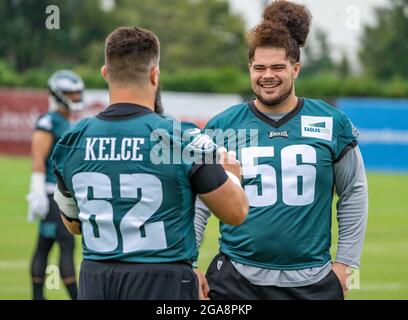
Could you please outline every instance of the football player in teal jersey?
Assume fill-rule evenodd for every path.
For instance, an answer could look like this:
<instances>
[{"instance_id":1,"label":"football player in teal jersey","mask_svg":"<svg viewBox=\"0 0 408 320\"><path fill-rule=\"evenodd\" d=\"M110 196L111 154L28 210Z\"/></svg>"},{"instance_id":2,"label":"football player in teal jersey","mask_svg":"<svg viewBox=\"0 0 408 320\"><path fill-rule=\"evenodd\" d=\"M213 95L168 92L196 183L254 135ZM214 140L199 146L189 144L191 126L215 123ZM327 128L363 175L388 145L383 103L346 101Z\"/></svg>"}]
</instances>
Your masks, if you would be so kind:
<instances>
[{"instance_id":1,"label":"football player in teal jersey","mask_svg":"<svg viewBox=\"0 0 408 320\"><path fill-rule=\"evenodd\" d=\"M82 99L82 93L84 89L84 84L80 77L71 70L60 70L53 74L48 81L50 111L40 116L36 122L32 140L32 152L33 170L31 178L30 191L28 198L28 218L30 222L36 218L40 219L38 240L31 264L31 271L33 291L33 299L44 299L43 290L48 255L55 241L59 244L60 252L60 261L59 266L61 275L71 298L76 300L77 294L77 289L73 256L74 252L74 238L66 229L61 221L59 211L53 197L56 182L51 161L51 154L57 142L65 130L69 128L70 124L68 119L71 112L80 110L83 106Z\"/></svg>"},{"instance_id":2,"label":"football player in teal jersey","mask_svg":"<svg viewBox=\"0 0 408 320\"><path fill-rule=\"evenodd\" d=\"M276 1L265 9L262 22L249 33L249 67L252 86L256 98L252 101L231 107L209 121L205 132L213 135L216 142L237 153L242 165L242 182L248 197L250 208L247 219L239 226L229 226L221 223L220 253L214 258L207 272L211 299L343 299L346 292L349 267L358 268L365 234L368 206L367 185L363 161L357 145L358 133L344 113L320 100L298 97L295 92L295 81L301 70L300 49L305 43L312 17L306 7L285 1ZM334 187L339 197L337 204L337 218L339 226L339 234L336 258L332 261L330 254L333 191ZM209 211L197 200L196 223L197 243L201 242ZM231 141L231 133L246 129L246 135L236 134L236 139ZM257 132L257 144L249 133Z\"/></svg>"},{"instance_id":3,"label":"football player in teal jersey","mask_svg":"<svg viewBox=\"0 0 408 320\"><path fill-rule=\"evenodd\" d=\"M58 185L55 191L55 199L59 206L63 220L69 230L76 234L82 234L83 256L80 273L79 299L199 299L199 280L191 266L198 254L195 240L194 219L196 194L225 223L239 225L245 218L248 210L247 199L237 176L224 171L221 165L214 162L215 146L210 138L204 135L193 125L177 123L162 116L159 100L159 40L153 32L142 28L120 27L107 36L105 51L105 65L102 69L102 75L109 84L110 106L95 117L82 120L65 133L57 145L53 154ZM239 171L239 162L233 160L231 171Z\"/></svg>"}]
</instances>

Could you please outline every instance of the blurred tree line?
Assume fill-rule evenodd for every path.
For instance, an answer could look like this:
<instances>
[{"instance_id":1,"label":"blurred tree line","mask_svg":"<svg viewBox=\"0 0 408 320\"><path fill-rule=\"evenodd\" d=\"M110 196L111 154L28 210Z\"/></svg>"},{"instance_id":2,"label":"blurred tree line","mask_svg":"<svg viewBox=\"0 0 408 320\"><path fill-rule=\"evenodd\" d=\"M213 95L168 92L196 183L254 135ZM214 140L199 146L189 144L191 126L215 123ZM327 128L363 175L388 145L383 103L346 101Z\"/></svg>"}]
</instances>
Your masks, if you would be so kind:
<instances>
[{"instance_id":1,"label":"blurred tree line","mask_svg":"<svg viewBox=\"0 0 408 320\"><path fill-rule=\"evenodd\" d=\"M114 7L107 9L102 5L103 0L1 0L0 5L0 29L2 33L0 40L0 55L7 64L19 72L41 67L48 68L83 65L89 67L100 67L103 63L103 51L105 38L113 29L120 25L133 26L141 26L153 30L160 37L162 48L161 64L163 69L172 72L207 67L216 68L228 65L243 70L247 64L244 59L246 50L244 38L244 23L241 17L230 14L228 2L217 0L173 0L169 1L157 0L116 0ZM60 10L60 29L47 29L45 23L47 16L45 12L47 6L56 4Z\"/></svg>"},{"instance_id":2,"label":"blurred tree line","mask_svg":"<svg viewBox=\"0 0 408 320\"><path fill-rule=\"evenodd\" d=\"M247 68L247 46L244 39L246 29L243 18L230 12L228 0L17 0L1 0L0 8L0 86L13 86L44 87L47 79L53 71L63 68L73 68L82 75L88 87L100 88L107 86L98 71L103 62L103 50L105 37L118 25L142 26L153 30L160 38L162 47L161 58L162 81L164 90L239 93L248 96L251 92ZM318 30L303 52L304 64L298 86L298 94L325 97L344 95L355 96L406 96L408 92L408 60L404 59L408 49L408 0L391 0L388 8L377 8L375 12L377 25L364 27L360 53L363 70L363 75L352 75L350 64L345 53L339 61L334 61L331 56L331 49L324 31ZM48 16L45 9L50 5L57 5L60 13L60 29L47 29L45 23Z\"/></svg>"},{"instance_id":3,"label":"blurred tree line","mask_svg":"<svg viewBox=\"0 0 408 320\"><path fill-rule=\"evenodd\" d=\"M388 79L399 77L408 77L408 61L407 57L408 51L408 0L390 0L390 6L385 8L376 8L375 15L377 23L373 26L366 26L364 29L364 35L362 38L362 44L360 54L360 59L367 74L376 77Z\"/></svg>"}]
</instances>

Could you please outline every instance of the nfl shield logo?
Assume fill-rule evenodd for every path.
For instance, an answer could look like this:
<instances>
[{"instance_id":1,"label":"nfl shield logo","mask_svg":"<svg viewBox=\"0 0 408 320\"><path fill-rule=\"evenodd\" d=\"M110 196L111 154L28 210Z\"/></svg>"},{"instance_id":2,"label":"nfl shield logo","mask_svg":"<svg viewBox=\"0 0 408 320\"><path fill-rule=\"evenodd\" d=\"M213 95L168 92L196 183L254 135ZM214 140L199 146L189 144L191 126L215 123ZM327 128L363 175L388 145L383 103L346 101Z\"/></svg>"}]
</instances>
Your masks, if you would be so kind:
<instances>
[{"instance_id":1,"label":"nfl shield logo","mask_svg":"<svg viewBox=\"0 0 408 320\"><path fill-rule=\"evenodd\" d=\"M218 260L217 263L217 268L219 271L223 263L221 260Z\"/></svg>"}]
</instances>

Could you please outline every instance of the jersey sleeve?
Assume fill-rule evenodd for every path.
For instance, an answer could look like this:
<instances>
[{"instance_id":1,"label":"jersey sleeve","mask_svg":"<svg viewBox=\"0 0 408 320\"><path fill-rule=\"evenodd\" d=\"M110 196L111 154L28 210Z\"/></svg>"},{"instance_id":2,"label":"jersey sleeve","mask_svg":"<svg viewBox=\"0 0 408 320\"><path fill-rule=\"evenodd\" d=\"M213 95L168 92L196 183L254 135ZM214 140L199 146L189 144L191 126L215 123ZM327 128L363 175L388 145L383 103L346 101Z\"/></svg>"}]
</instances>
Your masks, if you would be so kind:
<instances>
[{"instance_id":1,"label":"jersey sleeve","mask_svg":"<svg viewBox=\"0 0 408 320\"><path fill-rule=\"evenodd\" d=\"M51 160L53 164L53 171L57 178L58 187L61 187L61 191L63 190L67 192L71 191L70 186L71 188L70 182L66 180L65 176L66 172L65 168L67 163L71 156L71 151L78 145L81 138L81 134L83 126L85 126L87 122L87 119L83 119L75 125L69 129L64 132L61 137L56 144L54 148L53 152L51 156ZM61 185L64 184L64 186Z\"/></svg>"},{"instance_id":2,"label":"jersey sleeve","mask_svg":"<svg viewBox=\"0 0 408 320\"><path fill-rule=\"evenodd\" d=\"M203 130L203 132L207 134L213 138L214 141L214 131L218 129L219 128L219 124L216 117L211 119L210 119Z\"/></svg>"},{"instance_id":3,"label":"jersey sleeve","mask_svg":"<svg viewBox=\"0 0 408 320\"><path fill-rule=\"evenodd\" d=\"M357 146L359 133L348 117L343 113L339 121L340 123L339 127L339 131L336 136L335 144L334 157L334 162L336 163L342 159L347 152Z\"/></svg>"},{"instance_id":4,"label":"jersey sleeve","mask_svg":"<svg viewBox=\"0 0 408 320\"><path fill-rule=\"evenodd\" d=\"M214 118L208 122L206 126L203 131L206 135L210 136L215 144L219 147L225 147L229 151L237 151L238 144L237 137L237 131L227 126L223 123L222 119Z\"/></svg>"},{"instance_id":5,"label":"jersey sleeve","mask_svg":"<svg viewBox=\"0 0 408 320\"><path fill-rule=\"evenodd\" d=\"M38 118L35 124L35 129L38 130L45 131L53 134L54 132L55 124L51 115L49 114L44 114Z\"/></svg>"},{"instance_id":6,"label":"jersey sleeve","mask_svg":"<svg viewBox=\"0 0 408 320\"><path fill-rule=\"evenodd\" d=\"M53 151L51 158L53 165L53 173L56 177L57 183L56 189L54 193L54 199L58 205L60 212L68 221L73 222L73 221L80 222L78 219L79 210L76 203L76 200L73 198L72 193L67 186L65 174L65 170L66 162L69 157L69 152L70 148L68 144L72 139L70 129L63 134L63 135L56 145Z\"/></svg>"},{"instance_id":7,"label":"jersey sleeve","mask_svg":"<svg viewBox=\"0 0 408 320\"><path fill-rule=\"evenodd\" d=\"M69 131L67 131L61 138L59 142L56 145L53 151L51 158L51 160L53 164L54 171L53 171L55 176L57 177L58 187L61 191L61 186L64 185L64 189L66 189L63 176L64 170L64 166L67 154L67 148L65 144L63 142L67 140L67 136L69 136Z\"/></svg>"}]
</instances>

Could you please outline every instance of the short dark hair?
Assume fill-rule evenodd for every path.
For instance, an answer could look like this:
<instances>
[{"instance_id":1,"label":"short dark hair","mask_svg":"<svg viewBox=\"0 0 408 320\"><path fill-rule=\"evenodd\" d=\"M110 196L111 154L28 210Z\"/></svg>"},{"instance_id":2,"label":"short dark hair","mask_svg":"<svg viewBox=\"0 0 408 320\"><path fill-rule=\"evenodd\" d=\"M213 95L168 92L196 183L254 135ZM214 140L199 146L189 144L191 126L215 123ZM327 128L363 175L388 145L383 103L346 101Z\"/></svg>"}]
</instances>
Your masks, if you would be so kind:
<instances>
[{"instance_id":1,"label":"short dark hair","mask_svg":"<svg viewBox=\"0 0 408 320\"><path fill-rule=\"evenodd\" d=\"M263 15L263 21L247 34L247 41L249 45L248 53L249 61L252 63L257 47L272 47L285 49L287 56L293 64L300 61L300 47L304 46L310 30L312 16L307 8L303 5L293 3L286 1L276 1L265 8Z\"/></svg>"},{"instance_id":2,"label":"short dark hair","mask_svg":"<svg viewBox=\"0 0 408 320\"><path fill-rule=\"evenodd\" d=\"M109 81L123 84L132 83L141 85L146 83L149 75L149 71L153 64L158 64L160 53L160 43L157 37L152 31L137 27L120 27L116 29L107 37L105 45L105 62Z\"/></svg>"}]
</instances>

